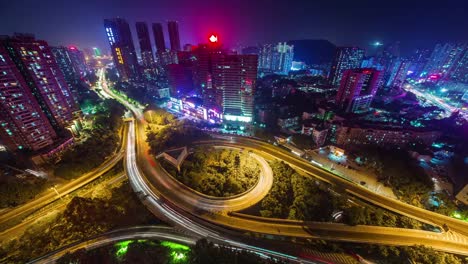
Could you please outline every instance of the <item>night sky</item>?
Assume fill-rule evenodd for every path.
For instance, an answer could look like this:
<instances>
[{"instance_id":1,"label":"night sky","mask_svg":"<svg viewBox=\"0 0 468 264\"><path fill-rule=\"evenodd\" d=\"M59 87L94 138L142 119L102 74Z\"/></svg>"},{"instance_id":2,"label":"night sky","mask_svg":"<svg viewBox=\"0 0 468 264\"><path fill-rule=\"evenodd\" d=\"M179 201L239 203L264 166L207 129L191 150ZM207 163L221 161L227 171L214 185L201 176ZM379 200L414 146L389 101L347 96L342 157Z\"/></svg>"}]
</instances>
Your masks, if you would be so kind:
<instances>
[{"instance_id":1,"label":"night sky","mask_svg":"<svg viewBox=\"0 0 468 264\"><path fill-rule=\"evenodd\" d=\"M39 38L46 40L53 45L61 44L65 45L73 44L82 48L96 46L108 50L103 25L103 19L118 16L126 18L135 33L135 21L164 22L168 20L178 20L182 45L189 43L197 44L204 41L209 32L218 32L221 40L228 47L294 39L326 39L337 45L358 45L366 49L372 41L381 41L385 43L400 41L403 51L409 51L417 47L432 47L436 42L459 41L468 41L468 0L441 0L437 1L389 0L339 0L320 1L316 0L299 1L291 0L239 0L235 1L211 0L133 0L129 1L117 0L78 0L74 1L54 0L0 0L0 34L10 35L14 32L24 32L33 33ZM167 25L164 25L167 41Z\"/></svg>"}]
</instances>

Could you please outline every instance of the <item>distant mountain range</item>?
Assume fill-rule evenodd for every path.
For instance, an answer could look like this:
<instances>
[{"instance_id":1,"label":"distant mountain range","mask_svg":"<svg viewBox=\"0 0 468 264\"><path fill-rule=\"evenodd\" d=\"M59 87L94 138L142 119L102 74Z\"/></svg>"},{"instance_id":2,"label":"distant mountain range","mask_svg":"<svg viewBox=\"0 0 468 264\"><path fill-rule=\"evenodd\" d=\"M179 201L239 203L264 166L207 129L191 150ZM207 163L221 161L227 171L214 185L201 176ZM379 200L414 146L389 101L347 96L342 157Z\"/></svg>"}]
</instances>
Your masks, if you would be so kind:
<instances>
[{"instance_id":1,"label":"distant mountain range","mask_svg":"<svg viewBox=\"0 0 468 264\"><path fill-rule=\"evenodd\" d=\"M294 40L288 41L288 44L294 45L294 61L302 61L309 65L314 64L318 64L331 63L336 47L336 46L327 40L304 39L306 40Z\"/></svg>"}]
</instances>

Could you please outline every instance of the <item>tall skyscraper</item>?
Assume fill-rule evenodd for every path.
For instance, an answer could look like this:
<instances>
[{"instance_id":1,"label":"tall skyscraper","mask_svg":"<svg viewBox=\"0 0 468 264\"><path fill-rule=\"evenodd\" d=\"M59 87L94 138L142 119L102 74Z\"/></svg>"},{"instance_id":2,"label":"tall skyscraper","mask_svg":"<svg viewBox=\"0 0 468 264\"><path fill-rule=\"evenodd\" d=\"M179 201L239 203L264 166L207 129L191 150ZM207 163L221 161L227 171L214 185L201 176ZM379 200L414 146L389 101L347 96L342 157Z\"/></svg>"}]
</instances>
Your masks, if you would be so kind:
<instances>
[{"instance_id":1,"label":"tall skyscraper","mask_svg":"<svg viewBox=\"0 0 468 264\"><path fill-rule=\"evenodd\" d=\"M178 22L176 21L169 21L168 24L168 29L170 41L171 49L173 51L180 51L181 49L180 39L179 34Z\"/></svg>"},{"instance_id":2,"label":"tall skyscraper","mask_svg":"<svg viewBox=\"0 0 468 264\"><path fill-rule=\"evenodd\" d=\"M147 24L144 22L136 22L136 27L138 39L139 40L140 50L142 62L144 67L149 68L153 66L154 64L154 59L152 50L151 45L149 33Z\"/></svg>"},{"instance_id":3,"label":"tall skyscraper","mask_svg":"<svg viewBox=\"0 0 468 264\"><path fill-rule=\"evenodd\" d=\"M51 50L54 56L58 66L62 72L72 94L74 100L77 105L78 103L78 92L76 86L79 80L80 76L79 70L76 69L75 64L72 63L71 57L69 53L69 49L66 47L61 46L57 47L51 47Z\"/></svg>"},{"instance_id":4,"label":"tall skyscraper","mask_svg":"<svg viewBox=\"0 0 468 264\"><path fill-rule=\"evenodd\" d=\"M356 47L341 47L337 49L334 58L332 62L332 65L329 76L329 80L330 84L336 86L340 85L341 78L345 70L357 68L361 65L364 55L364 50Z\"/></svg>"},{"instance_id":5,"label":"tall skyscraper","mask_svg":"<svg viewBox=\"0 0 468 264\"><path fill-rule=\"evenodd\" d=\"M386 80L386 86L391 87L402 88L403 84L406 79L410 63L408 60L401 59L397 59L389 69L390 73L388 80Z\"/></svg>"},{"instance_id":6,"label":"tall skyscraper","mask_svg":"<svg viewBox=\"0 0 468 264\"><path fill-rule=\"evenodd\" d=\"M101 54L101 50L99 48L95 47L92 48L93 53L92 56L95 57L99 57L103 54Z\"/></svg>"},{"instance_id":7,"label":"tall skyscraper","mask_svg":"<svg viewBox=\"0 0 468 264\"><path fill-rule=\"evenodd\" d=\"M18 34L3 41L3 43L9 52L10 57L22 75L33 95L34 95L42 110L46 115L53 127L57 130L61 130L69 124L73 117L73 112L76 108L71 92L62 72L59 67L47 43L42 40L36 40L33 35Z\"/></svg>"},{"instance_id":8,"label":"tall skyscraper","mask_svg":"<svg viewBox=\"0 0 468 264\"><path fill-rule=\"evenodd\" d=\"M411 72L411 77L420 77L422 74L426 65L431 54L431 50L426 48L424 49L417 49L411 57L410 62L411 60L411 64L409 68L409 69L412 73Z\"/></svg>"},{"instance_id":9,"label":"tall skyscraper","mask_svg":"<svg viewBox=\"0 0 468 264\"><path fill-rule=\"evenodd\" d=\"M466 48L463 55L459 59L454 67L451 77L454 81L462 82L463 83L468 84L468 48Z\"/></svg>"},{"instance_id":10,"label":"tall skyscraper","mask_svg":"<svg viewBox=\"0 0 468 264\"><path fill-rule=\"evenodd\" d=\"M59 67L64 75L65 79L69 85L72 85L79 76L79 73L75 71L75 69L73 66L67 47L61 46L57 46L59 47L51 47L51 50Z\"/></svg>"},{"instance_id":11,"label":"tall skyscraper","mask_svg":"<svg viewBox=\"0 0 468 264\"><path fill-rule=\"evenodd\" d=\"M10 57L10 53L16 52L10 47L5 47L0 39L0 140L2 144L6 146L8 150L13 151L27 149L35 151L46 147L53 144L53 139L57 136L49 121L42 111L37 101L16 65Z\"/></svg>"},{"instance_id":12,"label":"tall skyscraper","mask_svg":"<svg viewBox=\"0 0 468 264\"><path fill-rule=\"evenodd\" d=\"M160 53L164 52L166 50L164 36L162 23L153 23L152 26L155 41L156 49L157 47L157 52Z\"/></svg>"},{"instance_id":13,"label":"tall skyscraper","mask_svg":"<svg viewBox=\"0 0 468 264\"><path fill-rule=\"evenodd\" d=\"M78 78L80 78L86 75L88 70L87 64L85 58L83 51L79 50L76 46L69 46L68 48L68 52L69 56Z\"/></svg>"},{"instance_id":14,"label":"tall skyscraper","mask_svg":"<svg viewBox=\"0 0 468 264\"><path fill-rule=\"evenodd\" d=\"M114 62L120 76L125 80L132 78L139 78L139 67L131 33L129 25L125 19L119 18L113 18L111 19L105 19L104 24L106 32L112 53Z\"/></svg>"},{"instance_id":15,"label":"tall skyscraper","mask_svg":"<svg viewBox=\"0 0 468 264\"><path fill-rule=\"evenodd\" d=\"M446 77L451 75L453 69L456 67L457 63L464 53L467 47L466 44L455 44L448 43L444 44L437 44L434 49L426 65L422 74L423 77L434 75L438 75L441 77Z\"/></svg>"},{"instance_id":16,"label":"tall skyscraper","mask_svg":"<svg viewBox=\"0 0 468 264\"><path fill-rule=\"evenodd\" d=\"M253 117L254 95L255 86L257 75L258 59L258 55L228 55L222 54L215 59L213 67L213 83L216 93L217 100L221 107L223 112L224 118L229 121L251 122Z\"/></svg>"},{"instance_id":17,"label":"tall skyscraper","mask_svg":"<svg viewBox=\"0 0 468 264\"><path fill-rule=\"evenodd\" d=\"M371 68L360 68L356 69L352 69L344 71L336 99L336 104L342 107L347 112L359 112L368 110L373 98L381 84L382 78L382 72Z\"/></svg>"},{"instance_id":18,"label":"tall skyscraper","mask_svg":"<svg viewBox=\"0 0 468 264\"><path fill-rule=\"evenodd\" d=\"M196 58L195 64L194 77L194 85L196 90L198 94L202 95L204 105L210 107L219 105L219 101L217 103L215 89L213 85L213 67L214 63L219 55L226 53L220 49L218 45L206 44L200 44L195 48L193 52Z\"/></svg>"},{"instance_id":19,"label":"tall skyscraper","mask_svg":"<svg viewBox=\"0 0 468 264\"><path fill-rule=\"evenodd\" d=\"M282 43L281 42L275 45L269 44L263 45L259 51L259 70L263 72L268 72L280 74L288 74L291 68L294 54L294 45L288 45L286 42Z\"/></svg>"}]
</instances>

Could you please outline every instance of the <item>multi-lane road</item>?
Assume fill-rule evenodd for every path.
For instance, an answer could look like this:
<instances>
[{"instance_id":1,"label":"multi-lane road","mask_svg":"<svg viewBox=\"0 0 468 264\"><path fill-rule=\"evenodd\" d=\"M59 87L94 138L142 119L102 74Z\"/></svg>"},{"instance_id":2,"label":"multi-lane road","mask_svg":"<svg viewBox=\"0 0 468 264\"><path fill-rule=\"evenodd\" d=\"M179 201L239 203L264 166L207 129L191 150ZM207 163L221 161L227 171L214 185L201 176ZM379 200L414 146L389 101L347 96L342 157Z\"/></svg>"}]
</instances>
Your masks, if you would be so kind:
<instances>
[{"instance_id":1,"label":"multi-lane road","mask_svg":"<svg viewBox=\"0 0 468 264\"><path fill-rule=\"evenodd\" d=\"M124 240L155 239L163 241L169 241L191 246L195 244L196 242L195 238L185 235L184 235L170 227L160 226L139 226L128 228L115 230L80 241L66 246L62 248L58 249L30 262L39 264L44 263L53 263L68 252L73 252L79 249L83 249L90 250L109 245Z\"/></svg>"},{"instance_id":2,"label":"multi-lane road","mask_svg":"<svg viewBox=\"0 0 468 264\"><path fill-rule=\"evenodd\" d=\"M203 237L208 237L229 244L239 243L228 238L233 229L279 236L329 239L330 240L381 244L396 245L407 245L424 244L440 250L461 254L468 255L468 239L464 236L468 233L467 223L412 206L374 193L362 187L314 166L307 161L297 157L285 151L258 140L241 137L234 137L229 142L217 140L213 140L213 144L228 145L233 147L250 148L260 154L266 153L273 157L284 161L314 176L341 187L348 192L369 202L410 217L442 226L447 226L451 231L439 233L425 231L394 228L362 226L355 227L330 223L304 223L295 221L275 220L256 218L234 217L230 215L216 213L217 209L209 210L204 206L199 208L198 203L188 203L184 198L179 186L170 186L163 182L170 178L165 171L154 169L159 167L148 153L148 147L145 142L144 121L140 110L119 97L118 99L136 115L136 121L130 121L127 144L126 170L132 186L149 209L155 214L164 218L177 226Z\"/></svg>"},{"instance_id":3,"label":"multi-lane road","mask_svg":"<svg viewBox=\"0 0 468 264\"><path fill-rule=\"evenodd\" d=\"M224 237L223 233L229 236L230 231L226 231L226 228L243 232L247 231L275 236L310 238L320 238L330 240L379 244L396 245L409 245L422 244L430 246L436 249L459 254L468 254L468 241L465 237L453 232L436 233L427 231L395 228L368 226L351 226L332 223L306 222L243 216L237 215L228 215L217 212L217 206L207 209L208 204L201 205L183 197L185 194L175 185L174 189L168 185L167 181L175 180L163 170L149 170L141 169L144 173L140 172L137 160L138 153L136 149L136 133L131 131L135 126L134 121L130 122L126 166L130 181L134 188L146 201L150 200L147 206L154 206L153 210L163 210L162 214L178 221L179 226L183 226L198 235L212 237L220 240ZM247 144L234 143L235 141L223 143L228 146L236 145L255 151L257 147L251 149ZM142 163L149 163L148 167L155 166L146 158L144 153L140 153ZM214 224L207 228L204 223ZM212 144L223 144L220 140ZM190 197L197 196L194 192ZM149 175L145 173L157 173ZM185 214L180 213L181 209Z\"/></svg>"},{"instance_id":4,"label":"multi-lane road","mask_svg":"<svg viewBox=\"0 0 468 264\"><path fill-rule=\"evenodd\" d=\"M148 239L156 239L160 241L169 241L185 245L192 246L196 244L197 238L186 234L182 234L177 230L171 227L159 226L137 226L135 227L115 230L80 241L54 251L40 258L34 260L28 263L35 263L39 264L46 263L53 263L68 252L73 252L79 249L83 249L90 250L109 245L122 241ZM276 253L259 247L240 244L232 247L237 250L241 249L250 252L255 253L261 256L270 256L275 255L274 259L287 260L291 263L318 264L326 262L318 261L302 260L298 258L284 254Z\"/></svg>"},{"instance_id":5,"label":"multi-lane road","mask_svg":"<svg viewBox=\"0 0 468 264\"><path fill-rule=\"evenodd\" d=\"M265 159L254 153L249 153L250 157L254 159L260 164L261 172L258 181L252 188L241 194L230 197L218 197L208 196L198 192L188 187L174 178L166 171L162 167L159 163L154 162L148 163L153 166L146 166L145 170L149 172L149 175L161 175L164 177L154 177L148 180L162 187L161 190L166 195L171 195L166 192L173 192L176 190L178 199L183 199L185 204L191 204L196 205L197 208L208 211L215 211L218 213L226 213L234 211L239 211L247 208L261 201L269 192L273 183L273 172ZM216 148L232 148L228 146L212 146ZM151 160L151 156L147 158Z\"/></svg>"},{"instance_id":6,"label":"multi-lane road","mask_svg":"<svg viewBox=\"0 0 468 264\"><path fill-rule=\"evenodd\" d=\"M438 97L422 89L419 89L418 84L413 85L409 84L406 84L403 88L408 91L414 93L417 97L422 98L423 98L430 104L438 107L442 109L446 112L444 117L448 117L454 112L459 111L460 115L466 120L468 120L468 110L458 108L444 101L444 99Z\"/></svg>"},{"instance_id":7,"label":"multi-lane road","mask_svg":"<svg viewBox=\"0 0 468 264\"><path fill-rule=\"evenodd\" d=\"M2 227L9 226L9 222L17 219L21 219L43 207L72 192L93 181L111 169L123 158L125 150L124 146L126 142L124 142L121 147L113 156L108 159L101 165L92 171L78 178L55 188L60 195L52 190L31 201L19 206L4 213L0 217L0 226Z\"/></svg>"},{"instance_id":8,"label":"multi-lane road","mask_svg":"<svg viewBox=\"0 0 468 264\"><path fill-rule=\"evenodd\" d=\"M390 198L380 195L365 188L333 174L319 167L315 166L306 160L293 155L286 151L267 143L254 139L242 137L233 137L233 145L240 147L250 147L273 156L307 172L316 177L323 179L344 189L349 193L366 201L385 208L391 211L417 219L421 221L431 223L440 226L447 226L450 230L468 237L468 223L460 220L439 214Z\"/></svg>"}]
</instances>

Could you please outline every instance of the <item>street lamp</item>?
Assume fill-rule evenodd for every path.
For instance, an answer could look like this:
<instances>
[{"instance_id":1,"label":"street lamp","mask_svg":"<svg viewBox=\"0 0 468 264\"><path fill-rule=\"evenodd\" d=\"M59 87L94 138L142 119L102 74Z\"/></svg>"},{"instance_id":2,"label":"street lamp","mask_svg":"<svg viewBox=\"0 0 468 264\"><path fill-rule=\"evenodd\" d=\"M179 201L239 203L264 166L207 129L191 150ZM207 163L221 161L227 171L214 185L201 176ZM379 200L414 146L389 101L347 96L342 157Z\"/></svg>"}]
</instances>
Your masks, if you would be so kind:
<instances>
[{"instance_id":1,"label":"street lamp","mask_svg":"<svg viewBox=\"0 0 468 264\"><path fill-rule=\"evenodd\" d=\"M50 188L54 190L60 199L62 199L62 196L61 198L60 194L56 188L56 186L54 185Z\"/></svg>"}]
</instances>

